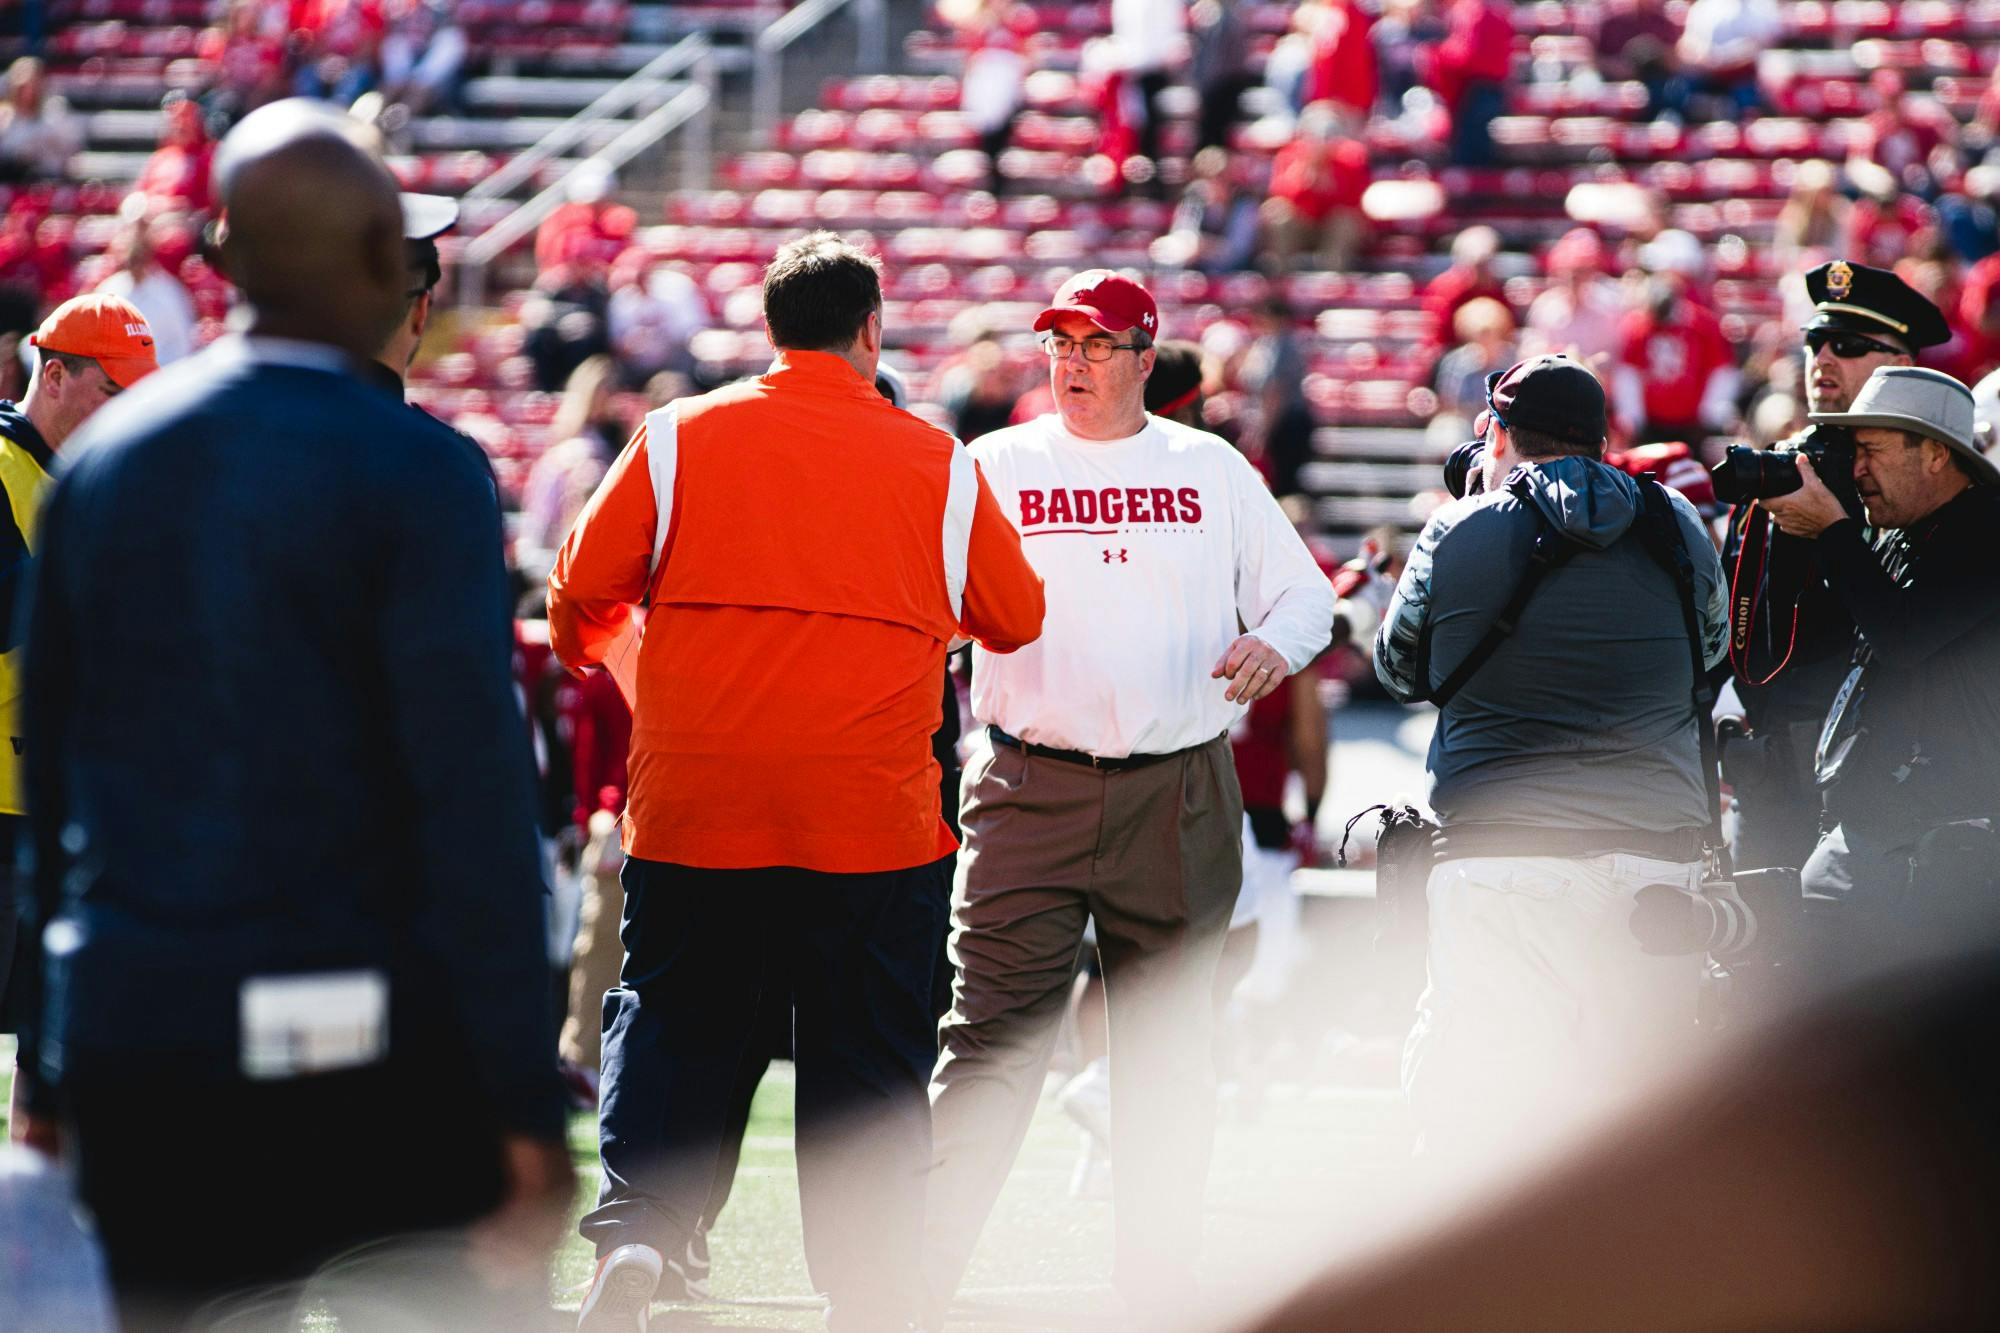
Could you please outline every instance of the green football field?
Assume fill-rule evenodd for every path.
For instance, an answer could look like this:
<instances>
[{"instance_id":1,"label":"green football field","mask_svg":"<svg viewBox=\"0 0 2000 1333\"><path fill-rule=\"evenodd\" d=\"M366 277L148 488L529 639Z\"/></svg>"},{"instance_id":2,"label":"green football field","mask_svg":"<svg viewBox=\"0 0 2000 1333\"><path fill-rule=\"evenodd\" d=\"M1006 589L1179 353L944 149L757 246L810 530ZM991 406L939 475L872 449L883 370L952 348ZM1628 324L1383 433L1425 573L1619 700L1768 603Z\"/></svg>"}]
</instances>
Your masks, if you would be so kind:
<instances>
[{"instance_id":1,"label":"green football field","mask_svg":"<svg viewBox=\"0 0 2000 1333\"><path fill-rule=\"evenodd\" d=\"M1323 1247L1329 1251L1360 1241L1377 1211L1390 1206L1408 1160L1409 1137L1401 1096L1388 1087L1279 1084L1268 1093L1253 1119L1235 1111L1236 1100L1225 1096L1208 1198L1203 1287L1247 1301L1277 1292L1269 1273ZM1100 1327L1115 1321L1120 1308L1109 1286L1111 1205L1107 1200L1072 1198L1068 1190L1082 1140L1077 1127L1045 1095L1018 1161L986 1231L950 1320L951 1333ZM791 1130L791 1066L777 1064L760 1088L736 1186L711 1238L714 1302L697 1306L657 1306L652 1328L680 1333L712 1329L812 1330L824 1327L807 1279L801 1250ZM557 1259L556 1303L574 1309L591 1265L589 1248L574 1239ZM595 1191L594 1124L585 1116L571 1122L583 1197Z\"/></svg>"},{"instance_id":2,"label":"green football field","mask_svg":"<svg viewBox=\"0 0 2000 1333\"><path fill-rule=\"evenodd\" d=\"M1238 1098L1223 1097L1206 1216L1202 1285L1221 1299L1249 1302L1277 1294L1280 1273L1365 1241L1400 1191L1410 1147L1401 1097L1379 1082L1379 1062L1355 1082L1318 1077L1274 1084L1251 1116ZM1115 1321L1119 1308L1109 1286L1111 1206L1107 1200L1071 1198L1069 1188L1082 1134L1045 1095L1018 1161L984 1236L950 1320L951 1333L1101 1327ZM736 1188L712 1235L712 1301L700 1305L656 1306L652 1328L664 1333L718 1329L811 1330L824 1326L803 1265L792 1149L792 1071L775 1064L757 1096ZM573 1233L555 1261L551 1298L559 1309L574 1312L591 1272L590 1249ZM594 1119L578 1114L569 1126L579 1177L578 1214L594 1196L597 1179ZM0 1051L0 1071L11 1071L11 1050ZM227 1167L221 1165L217 1184L227 1188Z\"/></svg>"}]
</instances>

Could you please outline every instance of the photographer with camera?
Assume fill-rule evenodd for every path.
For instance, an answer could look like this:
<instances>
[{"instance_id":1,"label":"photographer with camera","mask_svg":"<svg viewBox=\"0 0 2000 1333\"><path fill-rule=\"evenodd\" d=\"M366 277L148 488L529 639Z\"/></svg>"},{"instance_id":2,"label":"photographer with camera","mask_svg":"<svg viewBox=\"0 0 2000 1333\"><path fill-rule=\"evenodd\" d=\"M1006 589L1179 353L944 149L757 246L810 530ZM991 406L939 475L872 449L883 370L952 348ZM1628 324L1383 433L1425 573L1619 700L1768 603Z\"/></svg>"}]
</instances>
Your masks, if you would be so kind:
<instances>
[{"instance_id":1,"label":"photographer with camera","mask_svg":"<svg viewBox=\"0 0 2000 1333\"><path fill-rule=\"evenodd\" d=\"M1636 480L1601 462L1607 428L1604 388L1586 368L1564 356L1540 356L1491 377L1479 439L1455 451L1446 482L1462 498L1435 513L1420 537L1375 640L1376 672L1395 698L1436 702L1441 710L1428 761L1430 805L1440 822L1428 884L1428 983L1404 1057L1404 1082L1429 1147L1508 1142L1519 1128L1547 1129L1591 1105L1694 1028L1700 959L1646 955L1626 929L1636 893L1649 883L1698 890L1715 809L1699 731L1707 716L1706 668L1722 658L1728 626L1718 559L1693 505L1650 480Z\"/></svg>"},{"instance_id":2,"label":"photographer with camera","mask_svg":"<svg viewBox=\"0 0 2000 1333\"><path fill-rule=\"evenodd\" d=\"M1714 473L1717 498L1733 504L1722 563L1730 581L1730 667L1743 713L1720 720L1722 769L1735 794L1737 820L1734 862L1738 867L1801 867L1820 837L1821 801L1813 780L1814 747L1827 710L1848 669L1854 626L1848 613L1820 576L1812 543L1786 534L1772 522L1767 500L1798 489L1801 475L1793 460L1804 456L1853 517L1862 513L1850 476L1854 460L1852 432L1814 417L1808 429L1765 452L1733 447ZM1808 271L1805 282L1815 310L1804 329L1806 404L1814 415L1846 412L1875 369L1913 364L1913 352L1949 341L1950 329L1936 306L1888 270L1835 260Z\"/></svg>"},{"instance_id":3,"label":"photographer with camera","mask_svg":"<svg viewBox=\"0 0 2000 1333\"><path fill-rule=\"evenodd\" d=\"M1809 909L1837 901L1825 939L1835 968L1901 959L1901 947L1952 937L1985 923L1995 871L1990 819L2000 815L2000 704L1992 687L2000 645L2000 473L1977 449L1973 397L1965 385L1939 372L1910 366L1875 370L1848 412L1812 414L1814 423L1848 427L1857 439L1852 474L1867 524L1878 531L1873 546L1809 459L1800 458L1798 490L1763 502L1785 534L1812 541L1825 584L1857 628L1850 666L1819 736L1816 774L1831 825L1802 869Z\"/></svg>"}]
</instances>

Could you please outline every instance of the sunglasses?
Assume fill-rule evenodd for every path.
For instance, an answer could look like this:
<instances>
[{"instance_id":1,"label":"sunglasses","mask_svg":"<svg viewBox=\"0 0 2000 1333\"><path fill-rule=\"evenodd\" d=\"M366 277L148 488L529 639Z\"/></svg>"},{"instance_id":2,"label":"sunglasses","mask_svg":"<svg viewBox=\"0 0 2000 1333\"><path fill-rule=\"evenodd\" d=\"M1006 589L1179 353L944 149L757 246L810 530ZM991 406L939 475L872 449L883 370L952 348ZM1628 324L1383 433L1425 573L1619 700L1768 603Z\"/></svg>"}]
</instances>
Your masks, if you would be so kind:
<instances>
[{"instance_id":1,"label":"sunglasses","mask_svg":"<svg viewBox=\"0 0 2000 1333\"><path fill-rule=\"evenodd\" d=\"M1835 356L1842 359L1854 359L1873 354L1904 355L1902 349L1857 333L1821 329L1809 331L1805 334L1805 344L1815 355L1824 347L1830 346Z\"/></svg>"}]
</instances>

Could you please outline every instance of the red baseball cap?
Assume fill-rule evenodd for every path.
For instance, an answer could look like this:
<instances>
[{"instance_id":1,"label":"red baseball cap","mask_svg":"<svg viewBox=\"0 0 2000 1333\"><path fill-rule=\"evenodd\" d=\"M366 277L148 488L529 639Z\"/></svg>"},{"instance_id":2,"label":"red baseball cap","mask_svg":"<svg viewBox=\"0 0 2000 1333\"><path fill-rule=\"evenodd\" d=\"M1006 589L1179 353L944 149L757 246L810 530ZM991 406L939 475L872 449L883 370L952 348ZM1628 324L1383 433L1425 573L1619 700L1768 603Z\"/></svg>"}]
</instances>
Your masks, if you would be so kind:
<instances>
[{"instance_id":1,"label":"red baseball cap","mask_svg":"<svg viewBox=\"0 0 2000 1333\"><path fill-rule=\"evenodd\" d=\"M126 389L159 367L153 337L143 314L123 298L95 293L73 298L57 307L28 341L43 350L94 359L114 384Z\"/></svg>"},{"instance_id":2,"label":"red baseball cap","mask_svg":"<svg viewBox=\"0 0 2000 1333\"><path fill-rule=\"evenodd\" d=\"M1551 273L1585 269L1601 271L1605 267L1606 247L1596 232L1587 228L1575 228L1564 234L1549 250L1546 257L1546 266Z\"/></svg>"},{"instance_id":3,"label":"red baseball cap","mask_svg":"<svg viewBox=\"0 0 2000 1333\"><path fill-rule=\"evenodd\" d=\"M1058 290L1051 306L1038 315L1033 327L1036 332L1046 331L1062 314L1074 314L1089 319L1107 332L1117 333L1136 328L1157 339L1159 331L1159 317L1154 299L1140 284L1108 269L1092 269L1076 274Z\"/></svg>"}]
</instances>

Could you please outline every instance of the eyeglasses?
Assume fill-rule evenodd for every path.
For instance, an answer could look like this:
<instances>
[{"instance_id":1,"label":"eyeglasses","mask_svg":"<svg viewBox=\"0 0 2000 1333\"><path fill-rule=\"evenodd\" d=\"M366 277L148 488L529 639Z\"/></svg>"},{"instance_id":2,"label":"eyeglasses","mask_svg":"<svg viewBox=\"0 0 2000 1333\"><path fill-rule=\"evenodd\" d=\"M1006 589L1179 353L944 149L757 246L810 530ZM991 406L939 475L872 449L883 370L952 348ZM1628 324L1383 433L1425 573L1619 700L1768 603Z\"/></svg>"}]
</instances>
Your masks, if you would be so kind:
<instances>
[{"instance_id":1,"label":"eyeglasses","mask_svg":"<svg viewBox=\"0 0 2000 1333\"><path fill-rule=\"evenodd\" d=\"M1049 358L1056 361L1066 360L1076 349L1081 348L1085 360L1099 363L1109 361L1116 350L1143 350L1143 344L1114 343L1108 339L1090 337L1079 340L1059 335L1051 335L1040 340Z\"/></svg>"},{"instance_id":2,"label":"eyeglasses","mask_svg":"<svg viewBox=\"0 0 2000 1333\"><path fill-rule=\"evenodd\" d=\"M1905 355L1901 348L1853 332L1819 329L1806 332L1805 343L1812 353L1817 354L1823 347L1830 346L1835 356L1842 359L1855 359L1872 354Z\"/></svg>"}]
</instances>

